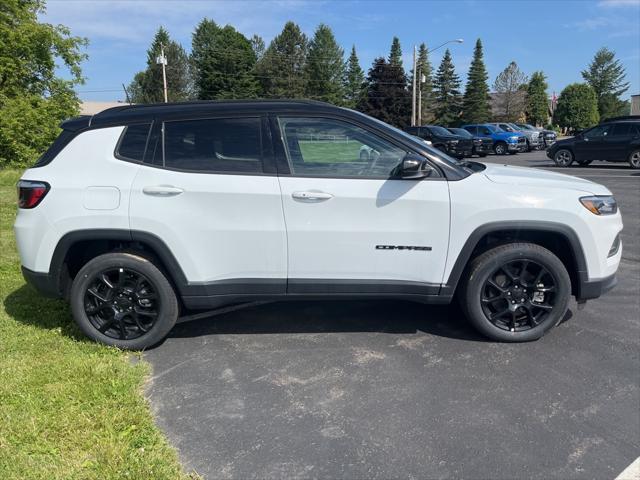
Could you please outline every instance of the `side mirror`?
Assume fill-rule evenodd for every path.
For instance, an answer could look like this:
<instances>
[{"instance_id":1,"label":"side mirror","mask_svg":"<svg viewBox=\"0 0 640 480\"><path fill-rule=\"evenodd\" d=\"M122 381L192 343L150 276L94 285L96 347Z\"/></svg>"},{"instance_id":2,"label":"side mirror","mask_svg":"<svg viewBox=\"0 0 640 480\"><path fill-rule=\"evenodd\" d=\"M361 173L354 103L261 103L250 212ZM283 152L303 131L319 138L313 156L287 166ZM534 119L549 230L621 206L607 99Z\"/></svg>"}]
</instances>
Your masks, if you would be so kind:
<instances>
[{"instance_id":1,"label":"side mirror","mask_svg":"<svg viewBox=\"0 0 640 480\"><path fill-rule=\"evenodd\" d=\"M433 171L433 169L422 156L410 153L405 156L402 162L397 168L396 175L394 175L404 179L418 179L427 177L431 175Z\"/></svg>"}]
</instances>

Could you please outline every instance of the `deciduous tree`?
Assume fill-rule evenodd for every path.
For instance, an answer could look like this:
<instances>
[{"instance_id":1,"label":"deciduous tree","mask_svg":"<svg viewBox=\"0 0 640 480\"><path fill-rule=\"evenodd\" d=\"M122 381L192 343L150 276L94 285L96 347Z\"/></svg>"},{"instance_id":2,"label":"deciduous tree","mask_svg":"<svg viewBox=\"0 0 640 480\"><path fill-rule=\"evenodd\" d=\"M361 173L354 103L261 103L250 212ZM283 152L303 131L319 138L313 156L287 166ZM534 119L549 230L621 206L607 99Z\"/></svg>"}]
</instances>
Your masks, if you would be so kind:
<instances>
[{"instance_id":1,"label":"deciduous tree","mask_svg":"<svg viewBox=\"0 0 640 480\"><path fill-rule=\"evenodd\" d=\"M527 77L519 68L516 62L512 61L497 77L494 83L494 89L495 93L494 100L494 114L500 120L510 122L516 122L520 120L524 113L526 105L526 89Z\"/></svg>"},{"instance_id":2,"label":"deciduous tree","mask_svg":"<svg viewBox=\"0 0 640 480\"><path fill-rule=\"evenodd\" d=\"M599 119L597 100L595 92L589 85L585 84L574 83L567 86L560 94L554 114L554 122L560 126L565 128L576 129L585 129L597 123Z\"/></svg>"},{"instance_id":3,"label":"deciduous tree","mask_svg":"<svg viewBox=\"0 0 640 480\"><path fill-rule=\"evenodd\" d=\"M62 25L52 25L40 22L37 16L44 11L44 2L40 0L3 0L0 9L0 168L11 166L23 167L32 163L51 143L60 131L59 122L77 114L79 110L79 101L73 89L75 85L83 83L80 64L87 56L81 51L87 43L85 39L71 35L70 30ZM67 71L66 80L58 76L58 67Z\"/></svg>"}]
</instances>

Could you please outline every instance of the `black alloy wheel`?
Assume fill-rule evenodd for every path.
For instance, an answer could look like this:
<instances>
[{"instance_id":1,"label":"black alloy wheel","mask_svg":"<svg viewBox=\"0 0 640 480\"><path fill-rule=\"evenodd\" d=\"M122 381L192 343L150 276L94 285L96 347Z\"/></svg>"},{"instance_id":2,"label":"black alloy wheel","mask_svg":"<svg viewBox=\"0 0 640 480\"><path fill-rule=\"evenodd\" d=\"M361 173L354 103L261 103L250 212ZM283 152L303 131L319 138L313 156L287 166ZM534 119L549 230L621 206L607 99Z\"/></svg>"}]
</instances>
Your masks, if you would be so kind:
<instances>
[{"instance_id":1,"label":"black alloy wheel","mask_svg":"<svg viewBox=\"0 0 640 480\"><path fill-rule=\"evenodd\" d=\"M495 269L493 273L489 275L483 286L481 299L482 309L488 320L495 326L503 330L511 332L522 332L536 327L549 318L553 311L556 301L555 295L557 291L556 286L557 281L551 272L542 265L530 259L523 259L508 262Z\"/></svg>"},{"instance_id":2,"label":"black alloy wheel","mask_svg":"<svg viewBox=\"0 0 640 480\"><path fill-rule=\"evenodd\" d=\"M84 301L84 310L91 324L101 333L111 338L122 340L130 340L135 339L147 333L154 327L161 304L153 284L146 276L134 270L122 268L110 268L96 274L85 290Z\"/></svg>"}]
</instances>

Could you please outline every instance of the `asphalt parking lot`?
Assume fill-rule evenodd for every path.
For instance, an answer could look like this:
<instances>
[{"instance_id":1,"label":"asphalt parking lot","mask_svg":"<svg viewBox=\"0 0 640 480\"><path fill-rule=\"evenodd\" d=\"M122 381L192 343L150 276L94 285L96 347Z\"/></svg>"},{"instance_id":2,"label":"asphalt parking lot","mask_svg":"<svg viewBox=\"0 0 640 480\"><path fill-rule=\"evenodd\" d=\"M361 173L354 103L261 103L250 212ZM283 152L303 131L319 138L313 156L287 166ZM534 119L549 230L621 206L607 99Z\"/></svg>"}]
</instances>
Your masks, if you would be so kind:
<instances>
[{"instance_id":1,"label":"asphalt parking lot","mask_svg":"<svg viewBox=\"0 0 640 480\"><path fill-rule=\"evenodd\" d=\"M613 479L640 455L640 171L633 171L625 164L601 164L561 171L605 184L617 196L625 224L618 288L579 311L573 302L569 318L540 341L524 344L503 344L486 341L465 324L457 307L431 307L409 303L380 301L270 304L176 326L166 342L145 354L155 369L148 393L159 423L177 449L187 469L193 469L206 478L286 478L309 477L334 478L576 478ZM541 151L516 156L488 157L488 161L557 170Z\"/></svg>"}]
</instances>

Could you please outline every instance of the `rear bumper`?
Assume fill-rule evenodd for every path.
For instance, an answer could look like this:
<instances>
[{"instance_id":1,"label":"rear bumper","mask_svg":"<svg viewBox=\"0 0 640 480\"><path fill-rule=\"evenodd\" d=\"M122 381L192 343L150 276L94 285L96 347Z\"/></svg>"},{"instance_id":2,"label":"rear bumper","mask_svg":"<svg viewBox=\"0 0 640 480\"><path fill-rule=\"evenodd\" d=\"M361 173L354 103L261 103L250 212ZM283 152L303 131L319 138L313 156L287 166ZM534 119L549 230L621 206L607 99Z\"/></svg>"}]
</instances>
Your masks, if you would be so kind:
<instances>
[{"instance_id":1,"label":"rear bumper","mask_svg":"<svg viewBox=\"0 0 640 480\"><path fill-rule=\"evenodd\" d=\"M38 292L44 296L52 298L57 298L61 297L60 293L58 290L58 284L48 273L34 272L22 266L21 268L23 276L27 283L34 287Z\"/></svg>"},{"instance_id":2,"label":"rear bumper","mask_svg":"<svg viewBox=\"0 0 640 480\"><path fill-rule=\"evenodd\" d=\"M617 285L618 281L616 275L614 274L611 276L596 280L585 280L581 279L580 281L578 293L576 296L576 301L584 301L597 298L613 289Z\"/></svg>"}]
</instances>

